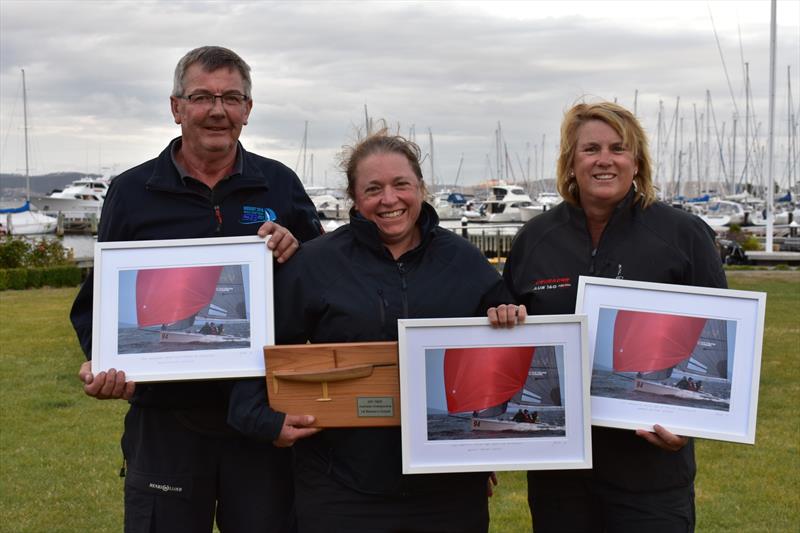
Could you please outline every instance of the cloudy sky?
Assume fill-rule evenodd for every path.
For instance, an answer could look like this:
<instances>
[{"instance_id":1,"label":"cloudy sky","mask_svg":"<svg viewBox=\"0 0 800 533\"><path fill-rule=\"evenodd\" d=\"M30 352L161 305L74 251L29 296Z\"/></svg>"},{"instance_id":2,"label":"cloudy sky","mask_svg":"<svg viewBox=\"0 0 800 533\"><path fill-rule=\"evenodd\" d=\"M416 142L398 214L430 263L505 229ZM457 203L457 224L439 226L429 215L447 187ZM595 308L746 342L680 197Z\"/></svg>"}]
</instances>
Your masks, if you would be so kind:
<instances>
[{"instance_id":1,"label":"cloudy sky","mask_svg":"<svg viewBox=\"0 0 800 533\"><path fill-rule=\"evenodd\" d=\"M365 111L416 139L427 154L431 131L434 145L434 181L471 185L498 175L496 132L500 123L508 164L501 169L509 179L552 177L560 120L564 111L580 98L611 99L636 110L653 138L658 132L659 101L663 101L661 158L666 167L673 159L675 101L680 97L679 145L683 150L684 175L689 172L689 143L695 141L695 117L705 117L707 88L710 92L714 115L711 157L719 160L719 142L729 151L735 100L738 111L738 174L744 164L745 95L744 62L749 62L752 95L751 130L763 137L767 132L770 4L766 1L618 2L363 2L345 1L267 2L0 0L0 172L24 172L21 72L26 71L32 174L68 170L115 174L156 155L179 130L170 116L168 99L174 65L183 53L197 46L216 43L236 50L252 67L254 111L241 139L248 149L297 167L306 120L308 124L306 182L340 184L334 155L363 128ZM786 180L787 66L791 67L793 107L800 105L800 2L780 1L778 7L776 134L776 177ZM429 159L423 171L431 182Z\"/></svg>"}]
</instances>

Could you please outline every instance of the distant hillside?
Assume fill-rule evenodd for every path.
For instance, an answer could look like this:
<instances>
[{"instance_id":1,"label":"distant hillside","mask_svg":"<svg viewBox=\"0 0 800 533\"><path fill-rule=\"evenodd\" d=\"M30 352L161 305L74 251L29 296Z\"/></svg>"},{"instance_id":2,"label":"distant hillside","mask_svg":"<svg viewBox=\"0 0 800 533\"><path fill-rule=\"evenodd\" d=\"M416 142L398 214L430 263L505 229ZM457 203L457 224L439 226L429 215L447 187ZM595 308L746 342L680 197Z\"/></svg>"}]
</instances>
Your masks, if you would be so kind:
<instances>
[{"instance_id":1,"label":"distant hillside","mask_svg":"<svg viewBox=\"0 0 800 533\"><path fill-rule=\"evenodd\" d=\"M62 189L71 182L82 177L89 177L96 178L102 176L99 174L89 174L78 172L61 172L42 175L30 176L31 194L46 194L50 192L54 189ZM24 198L26 189L26 180L24 175L16 174L0 174L0 197L5 198Z\"/></svg>"}]
</instances>

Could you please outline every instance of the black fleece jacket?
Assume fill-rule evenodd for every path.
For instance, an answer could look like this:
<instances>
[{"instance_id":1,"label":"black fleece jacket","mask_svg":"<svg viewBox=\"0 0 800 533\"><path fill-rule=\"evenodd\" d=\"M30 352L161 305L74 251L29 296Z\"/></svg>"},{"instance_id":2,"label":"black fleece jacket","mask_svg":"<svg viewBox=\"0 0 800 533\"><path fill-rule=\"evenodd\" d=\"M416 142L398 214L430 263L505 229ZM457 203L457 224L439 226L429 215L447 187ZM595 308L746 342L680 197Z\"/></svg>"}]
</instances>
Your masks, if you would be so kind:
<instances>
[{"instance_id":1,"label":"black fleece jacket","mask_svg":"<svg viewBox=\"0 0 800 533\"><path fill-rule=\"evenodd\" d=\"M217 184L213 190L191 178L183 179L172 161L171 150L178 137L157 157L123 173L113 179L104 203L98 235L98 241L130 241L168 239L184 239L254 235L262 222L269 219L289 229L298 240L305 241L320 235L321 230L315 209L298 178L289 168L278 162L246 151L239 145L238 172ZM138 384L131 403L146 407L185 408L211 408L222 411L223 425L231 380ZM92 333L93 275L90 275L81 288L71 310L70 318L87 359L91 359Z\"/></svg>"},{"instance_id":2,"label":"black fleece jacket","mask_svg":"<svg viewBox=\"0 0 800 533\"><path fill-rule=\"evenodd\" d=\"M489 307L512 302L500 276L476 247L461 237L439 226L435 210L424 203L419 223L422 236L421 244L395 260L382 243L376 225L358 215L351 214L350 224L303 245L300 251L275 274L276 335L278 344L397 341L397 320L401 318L426 318L483 316ZM359 492L389 494L419 490L425 491L454 482L452 475L401 476L401 445L399 428L358 428L354 429L329 429L295 444L296 460L312 464L322 472L328 472L343 484ZM232 395L229 423L240 431L271 440L278 436L284 417L266 408L263 380L238 383ZM480 483L485 483L485 474L471 475Z\"/></svg>"},{"instance_id":3,"label":"black fleece jacket","mask_svg":"<svg viewBox=\"0 0 800 533\"><path fill-rule=\"evenodd\" d=\"M529 314L570 314L575 312L578 278L582 275L664 283L724 288L727 284L712 230L699 217L658 202L644 209L634 199L633 188L616 209L602 234L597 248L593 249L583 210L564 202L528 222L516 237L503 274L508 286L518 303L525 304ZM679 452L667 452L652 445L628 430L593 427L593 470L580 471L531 472L531 479L546 479L556 477L592 477L623 489L640 491L657 490L689 485L693 482L696 471L692 441Z\"/></svg>"}]
</instances>

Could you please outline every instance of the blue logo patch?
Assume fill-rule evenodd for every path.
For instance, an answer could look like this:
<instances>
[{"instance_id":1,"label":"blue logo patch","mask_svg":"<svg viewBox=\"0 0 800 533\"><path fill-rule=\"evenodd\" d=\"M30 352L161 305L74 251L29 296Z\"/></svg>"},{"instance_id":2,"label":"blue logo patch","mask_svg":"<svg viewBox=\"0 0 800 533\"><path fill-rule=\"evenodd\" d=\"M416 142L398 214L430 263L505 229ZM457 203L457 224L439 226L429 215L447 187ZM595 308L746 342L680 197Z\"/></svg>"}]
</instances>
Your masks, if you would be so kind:
<instances>
[{"instance_id":1,"label":"blue logo patch","mask_svg":"<svg viewBox=\"0 0 800 533\"><path fill-rule=\"evenodd\" d=\"M259 224L270 221L275 221L277 217L276 213L270 208L266 208L250 206L243 206L242 211L242 215L240 219L240 224Z\"/></svg>"}]
</instances>

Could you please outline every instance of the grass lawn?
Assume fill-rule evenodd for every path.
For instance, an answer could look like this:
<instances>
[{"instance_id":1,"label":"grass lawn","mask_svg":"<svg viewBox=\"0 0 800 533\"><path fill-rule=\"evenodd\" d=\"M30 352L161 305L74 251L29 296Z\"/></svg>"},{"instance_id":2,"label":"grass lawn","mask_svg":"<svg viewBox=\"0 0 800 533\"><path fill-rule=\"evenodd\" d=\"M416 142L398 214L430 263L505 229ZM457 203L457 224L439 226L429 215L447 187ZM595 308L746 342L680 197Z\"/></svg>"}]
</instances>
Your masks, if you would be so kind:
<instances>
[{"instance_id":1,"label":"grass lawn","mask_svg":"<svg viewBox=\"0 0 800 533\"><path fill-rule=\"evenodd\" d=\"M67 315L77 289L40 289L0 292L0 532L116 532L122 530L122 480L117 476L122 460L119 444L126 404L119 401L97 401L84 396L75 374L83 359ZM748 531L798 531L800 525L800 418L797 407L800 402L800 372L796 361L800 350L800 272L729 272L730 288L769 292L761 380L756 446L698 440L697 514L699 532ZM491 503L493 533L531 531L524 472L499 473L500 485Z\"/></svg>"}]
</instances>

